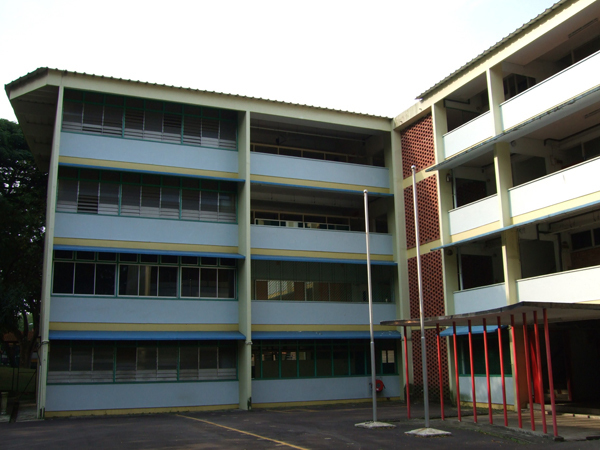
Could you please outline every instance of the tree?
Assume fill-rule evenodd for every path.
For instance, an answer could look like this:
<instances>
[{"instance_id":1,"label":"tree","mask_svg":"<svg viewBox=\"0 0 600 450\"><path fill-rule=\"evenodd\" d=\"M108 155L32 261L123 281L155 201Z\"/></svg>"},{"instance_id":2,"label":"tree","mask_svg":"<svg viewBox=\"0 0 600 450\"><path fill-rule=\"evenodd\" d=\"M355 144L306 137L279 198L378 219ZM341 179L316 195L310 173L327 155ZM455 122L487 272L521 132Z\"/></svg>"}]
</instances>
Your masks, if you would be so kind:
<instances>
[{"instance_id":1,"label":"tree","mask_svg":"<svg viewBox=\"0 0 600 450\"><path fill-rule=\"evenodd\" d=\"M16 338L20 347L20 367L29 367L31 354L39 334L39 327L44 241L47 174L37 169L20 127L17 123L0 118L0 343L5 333L12 333ZM30 327L28 317L33 320ZM8 356L14 361L14 354Z\"/></svg>"}]
</instances>

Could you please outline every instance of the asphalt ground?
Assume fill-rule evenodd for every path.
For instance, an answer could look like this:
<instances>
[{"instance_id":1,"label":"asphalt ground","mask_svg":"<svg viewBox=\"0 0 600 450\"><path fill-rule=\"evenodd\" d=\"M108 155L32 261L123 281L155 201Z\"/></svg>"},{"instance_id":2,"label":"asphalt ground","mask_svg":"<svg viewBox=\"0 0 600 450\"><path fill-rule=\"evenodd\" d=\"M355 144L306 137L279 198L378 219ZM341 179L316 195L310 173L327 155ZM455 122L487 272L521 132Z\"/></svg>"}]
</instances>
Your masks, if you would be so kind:
<instances>
[{"instance_id":1,"label":"asphalt ground","mask_svg":"<svg viewBox=\"0 0 600 450\"><path fill-rule=\"evenodd\" d=\"M475 425L466 421L460 423L454 420L432 420L429 426L451 432L451 437L427 438L408 436L404 432L425 426L422 419L407 420L405 405L393 402L378 406L378 420L395 424L395 429L366 429L354 427L356 423L372 420L372 409L369 403L331 406L279 409L256 409L250 412L235 410L191 413L67 418L28 422L0 423L0 448L4 450L23 449L203 449L393 449L403 448L436 449L448 448L481 449L534 449L550 447L557 450L586 449L600 449L600 441L556 442L549 438L512 430L499 426Z\"/></svg>"}]
</instances>

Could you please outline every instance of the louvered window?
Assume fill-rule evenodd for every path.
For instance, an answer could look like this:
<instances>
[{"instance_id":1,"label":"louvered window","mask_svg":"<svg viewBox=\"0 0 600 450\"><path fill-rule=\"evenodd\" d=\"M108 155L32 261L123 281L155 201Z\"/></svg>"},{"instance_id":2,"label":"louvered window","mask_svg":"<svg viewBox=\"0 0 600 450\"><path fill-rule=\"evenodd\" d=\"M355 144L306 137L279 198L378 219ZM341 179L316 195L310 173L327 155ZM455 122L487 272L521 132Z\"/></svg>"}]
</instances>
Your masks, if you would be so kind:
<instances>
[{"instance_id":1,"label":"louvered window","mask_svg":"<svg viewBox=\"0 0 600 450\"><path fill-rule=\"evenodd\" d=\"M199 341L170 341L166 342L148 341L56 341L49 356L48 384L117 383L148 382L180 382L219 380L237 380L237 354L235 342Z\"/></svg>"},{"instance_id":2,"label":"louvered window","mask_svg":"<svg viewBox=\"0 0 600 450\"><path fill-rule=\"evenodd\" d=\"M235 183L147 174L79 169L61 166L59 172L57 203L57 211L93 214L132 216L143 217L236 223L236 204Z\"/></svg>"},{"instance_id":3,"label":"louvered window","mask_svg":"<svg viewBox=\"0 0 600 450\"><path fill-rule=\"evenodd\" d=\"M71 90L66 89L63 110L63 130L123 137L127 138L160 141L172 143L235 150L237 149L237 112L231 111L170 103L159 101Z\"/></svg>"}]
</instances>

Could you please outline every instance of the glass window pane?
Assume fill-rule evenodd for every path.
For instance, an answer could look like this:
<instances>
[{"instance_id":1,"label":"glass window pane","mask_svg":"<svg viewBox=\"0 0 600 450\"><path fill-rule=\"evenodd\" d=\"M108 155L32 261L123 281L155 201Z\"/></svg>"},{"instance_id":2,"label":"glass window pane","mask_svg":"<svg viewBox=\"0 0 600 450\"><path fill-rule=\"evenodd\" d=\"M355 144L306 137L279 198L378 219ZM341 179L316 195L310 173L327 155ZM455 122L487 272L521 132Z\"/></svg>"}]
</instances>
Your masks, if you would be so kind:
<instances>
[{"instance_id":1,"label":"glass window pane","mask_svg":"<svg viewBox=\"0 0 600 450\"><path fill-rule=\"evenodd\" d=\"M116 368L115 381L131 381L135 380L136 370L136 346L116 347Z\"/></svg>"},{"instance_id":2,"label":"glass window pane","mask_svg":"<svg viewBox=\"0 0 600 450\"><path fill-rule=\"evenodd\" d=\"M198 346L180 346L180 370L198 370Z\"/></svg>"},{"instance_id":3,"label":"glass window pane","mask_svg":"<svg viewBox=\"0 0 600 450\"><path fill-rule=\"evenodd\" d=\"M159 217L160 195L160 187L150 186L142 186L141 206L140 215L147 217Z\"/></svg>"},{"instance_id":4,"label":"glass window pane","mask_svg":"<svg viewBox=\"0 0 600 450\"><path fill-rule=\"evenodd\" d=\"M159 346L158 349L158 370L177 370L178 348L175 346Z\"/></svg>"},{"instance_id":5,"label":"glass window pane","mask_svg":"<svg viewBox=\"0 0 600 450\"><path fill-rule=\"evenodd\" d=\"M100 196L98 210L98 214L117 215L119 210L119 195L120 187L118 184L106 183L100 183Z\"/></svg>"},{"instance_id":6,"label":"glass window pane","mask_svg":"<svg viewBox=\"0 0 600 450\"><path fill-rule=\"evenodd\" d=\"M234 347L220 347L219 350L219 369L236 368L236 353Z\"/></svg>"},{"instance_id":7,"label":"glass window pane","mask_svg":"<svg viewBox=\"0 0 600 450\"><path fill-rule=\"evenodd\" d=\"M334 376L342 376L349 375L348 350L348 345L334 345L333 352Z\"/></svg>"},{"instance_id":8,"label":"glass window pane","mask_svg":"<svg viewBox=\"0 0 600 450\"><path fill-rule=\"evenodd\" d=\"M156 346L147 346L145 345L137 348L137 370L157 370L157 350Z\"/></svg>"},{"instance_id":9,"label":"glass window pane","mask_svg":"<svg viewBox=\"0 0 600 450\"><path fill-rule=\"evenodd\" d=\"M280 350L281 364L281 378L293 378L297 377L297 359L298 354L297 353L295 344L289 344L285 345L283 343Z\"/></svg>"},{"instance_id":10,"label":"glass window pane","mask_svg":"<svg viewBox=\"0 0 600 450\"><path fill-rule=\"evenodd\" d=\"M140 214L140 203L141 187L133 185L122 185L121 215L137 216L141 215Z\"/></svg>"},{"instance_id":11,"label":"glass window pane","mask_svg":"<svg viewBox=\"0 0 600 450\"><path fill-rule=\"evenodd\" d=\"M74 288L73 284L74 278L74 263L60 262L54 262L53 287L53 293L58 294L64 293L65 294L72 294Z\"/></svg>"},{"instance_id":12,"label":"glass window pane","mask_svg":"<svg viewBox=\"0 0 600 450\"><path fill-rule=\"evenodd\" d=\"M113 361L114 351L113 347L98 347L98 346L94 348L93 369L95 371L113 371Z\"/></svg>"},{"instance_id":13,"label":"glass window pane","mask_svg":"<svg viewBox=\"0 0 600 450\"><path fill-rule=\"evenodd\" d=\"M302 377L315 377L315 358L314 345L300 344L298 348L298 354L299 376Z\"/></svg>"},{"instance_id":14,"label":"glass window pane","mask_svg":"<svg viewBox=\"0 0 600 450\"><path fill-rule=\"evenodd\" d=\"M262 356L261 360L262 364L262 374L263 378L279 378L279 365L278 356L279 352L277 346L265 345L262 350Z\"/></svg>"},{"instance_id":15,"label":"glass window pane","mask_svg":"<svg viewBox=\"0 0 600 450\"><path fill-rule=\"evenodd\" d=\"M57 211L70 212L77 212L77 201L79 181L75 180L69 180L61 179L58 183L57 203L56 207Z\"/></svg>"},{"instance_id":16,"label":"glass window pane","mask_svg":"<svg viewBox=\"0 0 600 450\"><path fill-rule=\"evenodd\" d=\"M332 362L331 347L328 345L319 345L318 343L317 348L316 356L317 362L317 376L332 376Z\"/></svg>"},{"instance_id":17,"label":"glass window pane","mask_svg":"<svg viewBox=\"0 0 600 450\"><path fill-rule=\"evenodd\" d=\"M182 192L182 212L181 218L188 220L199 220L200 216L200 191L195 191L183 189Z\"/></svg>"},{"instance_id":18,"label":"glass window pane","mask_svg":"<svg viewBox=\"0 0 600 450\"><path fill-rule=\"evenodd\" d=\"M70 348L67 346L52 345L49 354L49 364L48 371L70 371Z\"/></svg>"},{"instance_id":19,"label":"glass window pane","mask_svg":"<svg viewBox=\"0 0 600 450\"><path fill-rule=\"evenodd\" d=\"M115 284L116 264L96 264L96 269L95 292L96 295L115 295Z\"/></svg>"},{"instance_id":20,"label":"glass window pane","mask_svg":"<svg viewBox=\"0 0 600 450\"><path fill-rule=\"evenodd\" d=\"M97 257L99 261L116 261L116 253L108 252L102 252L97 254Z\"/></svg>"},{"instance_id":21,"label":"glass window pane","mask_svg":"<svg viewBox=\"0 0 600 450\"><path fill-rule=\"evenodd\" d=\"M94 278L95 272L95 268L94 264L77 263L75 267L75 294L86 294L90 295L94 294L94 289L95 283Z\"/></svg>"},{"instance_id":22,"label":"glass window pane","mask_svg":"<svg viewBox=\"0 0 600 450\"><path fill-rule=\"evenodd\" d=\"M159 269L159 290L158 295L162 297L176 297L177 295L178 267L169 267L161 266Z\"/></svg>"},{"instance_id":23,"label":"glass window pane","mask_svg":"<svg viewBox=\"0 0 600 450\"><path fill-rule=\"evenodd\" d=\"M157 296L158 292L158 267L154 266L140 266L139 271L140 275L139 288L139 296Z\"/></svg>"},{"instance_id":24,"label":"glass window pane","mask_svg":"<svg viewBox=\"0 0 600 450\"><path fill-rule=\"evenodd\" d=\"M92 346L74 346L72 349L71 371L88 371L88 372L92 370Z\"/></svg>"},{"instance_id":25,"label":"glass window pane","mask_svg":"<svg viewBox=\"0 0 600 450\"><path fill-rule=\"evenodd\" d=\"M169 188L163 187L161 190L161 196L160 217L170 218L175 219L179 219L179 189Z\"/></svg>"},{"instance_id":26,"label":"glass window pane","mask_svg":"<svg viewBox=\"0 0 600 450\"><path fill-rule=\"evenodd\" d=\"M200 352L199 365L200 369L216 369L217 367L218 354L217 347L200 347Z\"/></svg>"},{"instance_id":27,"label":"glass window pane","mask_svg":"<svg viewBox=\"0 0 600 450\"><path fill-rule=\"evenodd\" d=\"M199 275L200 269L198 268L182 267L181 286L181 297L199 297Z\"/></svg>"},{"instance_id":28,"label":"glass window pane","mask_svg":"<svg viewBox=\"0 0 600 450\"><path fill-rule=\"evenodd\" d=\"M201 277L201 281L200 296L204 298L215 298L217 293L217 269L202 268L200 273Z\"/></svg>"},{"instance_id":29,"label":"glass window pane","mask_svg":"<svg viewBox=\"0 0 600 450\"><path fill-rule=\"evenodd\" d=\"M139 271L138 266L132 265L119 265L119 295L127 295L138 296L138 275Z\"/></svg>"},{"instance_id":30,"label":"glass window pane","mask_svg":"<svg viewBox=\"0 0 600 450\"><path fill-rule=\"evenodd\" d=\"M350 344L350 375L365 375L367 372L366 365L367 367L367 357L368 359L367 346L364 344L355 344Z\"/></svg>"},{"instance_id":31,"label":"glass window pane","mask_svg":"<svg viewBox=\"0 0 600 450\"><path fill-rule=\"evenodd\" d=\"M218 298L235 298L235 271L231 270L223 269L218 269Z\"/></svg>"},{"instance_id":32,"label":"glass window pane","mask_svg":"<svg viewBox=\"0 0 600 450\"><path fill-rule=\"evenodd\" d=\"M98 213L99 191L99 182L94 182L80 181L79 186L77 209L77 212L82 213Z\"/></svg>"}]
</instances>

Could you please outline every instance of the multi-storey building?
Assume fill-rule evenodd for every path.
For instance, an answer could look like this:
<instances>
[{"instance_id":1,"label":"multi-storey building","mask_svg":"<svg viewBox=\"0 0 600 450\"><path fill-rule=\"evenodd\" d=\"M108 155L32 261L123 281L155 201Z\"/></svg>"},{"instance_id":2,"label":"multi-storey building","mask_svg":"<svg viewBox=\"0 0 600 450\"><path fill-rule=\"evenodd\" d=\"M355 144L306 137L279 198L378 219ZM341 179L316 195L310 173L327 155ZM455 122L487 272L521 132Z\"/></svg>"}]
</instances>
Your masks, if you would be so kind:
<instances>
[{"instance_id":1,"label":"multi-storey building","mask_svg":"<svg viewBox=\"0 0 600 450\"><path fill-rule=\"evenodd\" d=\"M247 410L253 404L353 400L370 397L369 324L363 190L369 190L370 232L375 323L398 316L398 224L395 212L396 166L391 119L68 72L44 68L36 70L5 87L39 167L49 172L49 179L38 400L40 415L187 409L199 407L239 407ZM398 332L392 327L377 326L377 372L386 386L382 395L392 398L400 396Z\"/></svg>"},{"instance_id":2,"label":"multi-storey building","mask_svg":"<svg viewBox=\"0 0 600 450\"><path fill-rule=\"evenodd\" d=\"M599 275L600 253L600 187L597 171L600 167L600 83L597 73L600 66L600 1L561 1L420 95L418 103L395 118L395 130L400 132L406 189L411 164L418 166L418 191L434 198L421 219L432 230L422 249L426 276L430 277L431 292L424 294L429 316L474 313L523 302L600 303ZM555 390L564 400L581 401L600 399L600 387L590 379L600 364L598 321L551 325L550 330ZM468 338L462 335L458 347L461 400L472 401ZM479 401L487 402L482 334L475 337L474 371ZM508 404L514 403L515 384L511 374L511 351L507 332L503 345L507 379ZM491 374L500 375L497 337L492 333L488 339L497 339L491 359ZM502 403L500 378L492 378L492 403ZM435 341L431 342L432 373L436 374ZM521 405L527 401L527 389L520 391ZM524 386L525 370L519 373L519 383ZM455 390L454 378L450 376L451 390Z\"/></svg>"},{"instance_id":3,"label":"multi-storey building","mask_svg":"<svg viewBox=\"0 0 600 450\"><path fill-rule=\"evenodd\" d=\"M562 0L419 96L418 103L394 119L41 68L7 85L6 90L36 160L49 176L38 403L40 415L170 410L367 399L371 396L368 339L367 279L363 190L368 189L375 322L416 317L419 310L411 177L411 165L416 166L426 316L439 316L483 311L524 301L571 303L599 302L600 194L597 173L600 151L600 2L585 0ZM566 362L555 375L555 385L573 400L600 397L600 387L587 381L599 364L597 322L552 327L553 359ZM399 333L395 327L376 326L377 373L385 385L382 397L403 398L405 384ZM409 333L410 384L422 385L419 331ZM461 400L471 400L470 368L464 337L458 342ZM437 377L435 330L427 330L429 374ZM505 349L509 403L514 402L510 347ZM481 335L475 337L474 373L482 374ZM457 390L445 363L441 381L445 389ZM500 403L497 380L492 379L493 403ZM498 350L490 355L493 373L500 364ZM454 358L441 343L452 370Z\"/></svg>"}]
</instances>

